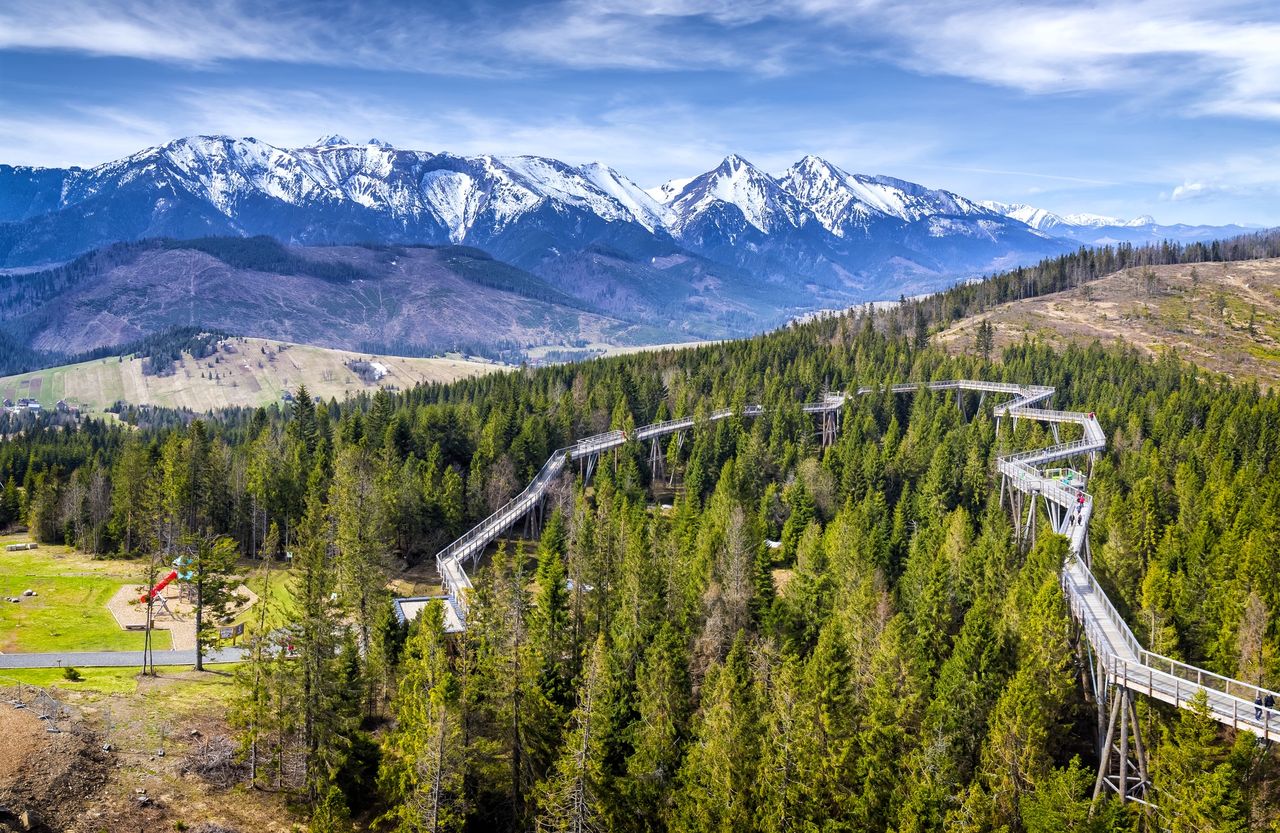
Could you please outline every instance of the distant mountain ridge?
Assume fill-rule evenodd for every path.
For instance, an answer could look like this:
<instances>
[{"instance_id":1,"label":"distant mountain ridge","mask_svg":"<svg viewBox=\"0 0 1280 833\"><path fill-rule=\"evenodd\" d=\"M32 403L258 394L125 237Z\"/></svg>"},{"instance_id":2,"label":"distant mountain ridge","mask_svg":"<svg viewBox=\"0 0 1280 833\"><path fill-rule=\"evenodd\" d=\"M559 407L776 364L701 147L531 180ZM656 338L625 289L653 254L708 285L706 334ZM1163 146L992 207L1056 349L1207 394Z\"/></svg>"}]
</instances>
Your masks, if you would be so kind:
<instances>
[{"instance_id":1,"label":"distant mountain ridge","mask_svg":"<svg viewBox=\"0 0 1280 833\"><path fill-rule=\"evenodd\" d=\"M1025 204L984 200L980 204L984 207L1026 224L1031 227L1058 237L1093 245L1106 245L1118 243L1142 244L1167 240L1183 243L1207 241L1246 233L1257 229L1251 227L1236 225L1217 226L1180 224L1164 225L1158 223L1149 214L1127 220L1089 213L1074 213L1062 215Z\"/></svg>"},{"instance_id":2,"label":"distant mountain ridge","mask_svg":"<svg viewBox=\"0 0 1280 833\"><path fill-rule=\"evenodd\" d=\"M470 156L399 149L376 139L360 144L333 135L305 148L284 149L250 138L196 135L91 168L48 169L0 165L0 266L15 267L62 261L105 244L144 238L266 234L294 244L377 242L470 245L555 281L564 259L579 260L582 252L601 247L639 261L685 256L709 258L728 270L744 270L757 278L802 285L812 282L855 299L908 277L921 285L1063 250L1062 241L959 196L894 179L849 174L817 157L807 157L776 179L736 154L701 176L651 192L604 164L573 165L539 156Z\"/></svg>"},{"instance_id":3,"label":"distant mountain ridge","mask_svg":"<svg viewBox=\"0 0 1280 833\"><path fill-rule=\"evenodd\" d=\"M0 166L0 267L17 268L61 262L103 246L143 239L267 235L292 245L361 244L468 245L536 275L552 285L629 319L628 298L641 291L655 297L679 297L691 283L713 283L727 294L775 285L799 311L935 290L962 278L1023 264L1073 249L1082 242L1146 241L1161 230L1178 229L1199 239L1215 235L1199 228L1110 223L1110 218L1062 217L1028 207L982 202L891 177L850 173L819 157L808 155L775 177L734 153L709 172L647 190L606 164L573 165L540 156L471 156L401 149L374 138L361 143L330 135L305 148L280 148L252 138L194 135L89 169Z\"/></svg>"}]
</instances>

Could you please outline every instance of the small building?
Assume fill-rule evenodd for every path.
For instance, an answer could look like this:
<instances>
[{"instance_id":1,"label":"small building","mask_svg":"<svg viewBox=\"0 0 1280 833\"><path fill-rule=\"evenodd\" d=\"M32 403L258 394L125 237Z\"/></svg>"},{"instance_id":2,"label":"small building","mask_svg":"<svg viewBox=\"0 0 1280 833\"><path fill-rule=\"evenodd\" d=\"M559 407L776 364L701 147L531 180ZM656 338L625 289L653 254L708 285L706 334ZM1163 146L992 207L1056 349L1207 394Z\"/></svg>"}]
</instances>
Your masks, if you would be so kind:
<instances>
[{"instance_id":1,"label":"small building","mask_svg":"<svg viewBox=\"0 0 1280 833\"><path fill-rule=\"evenodd\" d=\"M461 618L452 600L446 596L425 596L393 599L393 610L398 621L402 624L407 624L416 620L428 603L435 599L440 599L444 604L444 629L446 633L459 633L465 629Z\"/></svg>"}]
</instances>

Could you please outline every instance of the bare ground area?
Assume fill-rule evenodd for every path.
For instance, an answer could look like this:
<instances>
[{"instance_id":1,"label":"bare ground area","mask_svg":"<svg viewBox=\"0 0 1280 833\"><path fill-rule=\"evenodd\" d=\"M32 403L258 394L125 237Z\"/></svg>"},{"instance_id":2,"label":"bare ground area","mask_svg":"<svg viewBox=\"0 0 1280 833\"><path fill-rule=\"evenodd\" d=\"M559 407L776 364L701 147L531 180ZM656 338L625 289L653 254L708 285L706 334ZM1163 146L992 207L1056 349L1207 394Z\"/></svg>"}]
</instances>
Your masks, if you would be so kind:
<instances>
[{"instance_id":1,"label":"bare ground area","mask_svg":"<svg viewBox=\"0 0 1280 833\"><path fill-rule=\"evenodd\" d=\"M52 690L39 701L33 696L38 689L26 686L23 697L30 707L16 710L9 703L17 697L16 688L0 690L0 731L7 740L0 748L0 831L29 829L45 833L134 833L141 830L214 829L239 832L280 833L297 829L299 817L280 794L242 788L225 720L225 694L230 678L224 673L185 672L140 680L129 691L110 693ZM57 733L47 731L51 721L40 719L51 703L61 711ZM204 769L210 760L218 763L216 775L206 774Z\"/></svg>"},{"instance_id":2,"label":"bare ground area","mask_svg":"<svg viewBox=\"0 0 1280 833\"><path fill-rule=\"evenodd\" d=\"M0 702L0 734L5 740L0 748L0 830L71 831L85 808L97 800L107 780L108 756L101 748L96 736L81 724L65 720L43 719L60 710L60 704L46 698L35 699L29 691L26 707L16 708L7 702ZM59 731L49 731L57 725L61 726Z\"/></svg>"},{"instance_id":3,"label":"bare ground area","mask_svg":"<svg viewBox=\"0 0 1280 833\"><path fill-rule=\"evenodd\" d=\"M972 352L978 323L988 319L995 328L997 349L1027 338L1038 338L1053 344L1126 343L1154 356L1173 349L1183 359L1238 380L1255 380L1268 389L1280 385L1280 259L1164 266L1126 270L1065 292L1008 303L964 320L937 334L934 339L953 353Z\"/></svg>"}]
</instances>

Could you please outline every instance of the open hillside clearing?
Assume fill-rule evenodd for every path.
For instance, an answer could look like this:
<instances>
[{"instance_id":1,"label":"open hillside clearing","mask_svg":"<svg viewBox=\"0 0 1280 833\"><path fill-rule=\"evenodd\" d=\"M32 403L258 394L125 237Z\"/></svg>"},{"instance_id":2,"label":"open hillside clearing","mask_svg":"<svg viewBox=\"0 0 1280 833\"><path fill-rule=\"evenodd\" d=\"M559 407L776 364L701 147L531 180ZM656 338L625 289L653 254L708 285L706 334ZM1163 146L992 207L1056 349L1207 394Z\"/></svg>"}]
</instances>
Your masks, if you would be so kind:
<instances>
[{"instance_id":1,"label":"open hillside clearing","mask_svg":"<svg viewBox=\"0 0 1280 833\"><path fill-rule=\"evenodd\" d=\"M1280 259L1141 267L1121 271L1064 292L1010 302L960 321L935 335L934 340L953 353L973 352L978 324L985 320L993 325L996 350L1026 338L1039 338L1056 347L1071 343L1130 344L1153 356L1174 349L1184 360L1239 380L1255 380L1265 387L1280 385Z\"/></svg>"},{"instance_id":2,"label":"open hillside clearing","mask_svg":"<svg viewBox=\"0 0 1280 833\"><path fill-rule=\"evenodd\" d=\"M169 375L145 375L143 358L111 357L0 378L0 395L15 401L30 396L49 409L60 400L89 411L100 411L116 402L188 409L199 412L226 407L255 407L281 401L283 395L305 384L313 395L339 400L384 386L406 389L420 383L453 381L503 369L502 365L460 357L442 358L412 358L367 354L257 338L236 337L224 341L218 353L198 360L185 353ZM365 382L348 364L366 361L385 373L375 381Z\"/></svg>"}]
</instances>

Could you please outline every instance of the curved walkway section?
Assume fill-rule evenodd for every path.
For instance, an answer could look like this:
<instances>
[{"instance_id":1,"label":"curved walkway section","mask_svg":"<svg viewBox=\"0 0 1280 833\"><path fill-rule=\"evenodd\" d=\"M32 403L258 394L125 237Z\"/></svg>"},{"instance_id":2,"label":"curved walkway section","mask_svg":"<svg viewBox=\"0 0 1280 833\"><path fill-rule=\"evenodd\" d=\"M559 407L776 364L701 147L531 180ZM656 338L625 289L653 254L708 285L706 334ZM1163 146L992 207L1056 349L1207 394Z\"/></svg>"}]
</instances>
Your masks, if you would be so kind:
<instances>
[{"instance_id":1,"label":"curved walkway section","mask_svg":"<svg viewBox=\"0 0 1280 833\"><path fill-rule=\"evenodd\" d=\"M1093 413L1048 410L1034 406L1053 396L1053 387L965 380L891 386L894 394L909 394L920 390L968 392L1013 397L992 409L997 421L1028 419L1050 424L1056 444L1042 449L1003 456L997 461L1003 488L1030 499L1029 522L1033 530L1037 501L1042 501L1055 531L1069 538L1069 553L1061 571L1061 581L1073 618L1078 622L1107 685L1119 686L1185 709L1202 693L1215 720L1270 740L1280 740L1280 715L1261 706L1268 694L1280 702L1280 694L1159 655L1143 648L1088 568L1088 527L1094 503L1084 488L1086 479L1070 470L1048 470L1047 464L1095 454L1105 448L1106 438ZM573 446L555 450L531 483L508 503L438 553L436 559L457 629L465 628L468 596L473 587L463 565L466 560L476 561L488 545L537 506L570 460L589 461L630 441L649 441L694 428L695 418L680 418L639 427L630 432L612 431L580 439ZM861 388L854 392L827 395L822 401L802 406L805 413L829 417L836 415L850 398L876 392L878 388ZM1057 443L1061 425L1079 425L1081 438ZM717 422L735 414L730 408L708 414L706 422ZM747 405L741 416L754 417L765 413L761 405Z\"/></svg>"}]
</instances>

